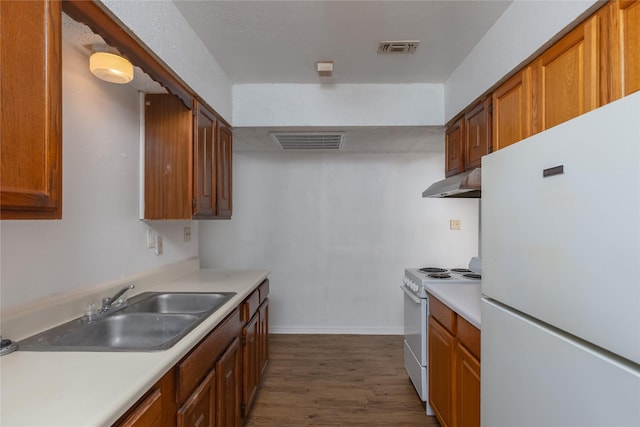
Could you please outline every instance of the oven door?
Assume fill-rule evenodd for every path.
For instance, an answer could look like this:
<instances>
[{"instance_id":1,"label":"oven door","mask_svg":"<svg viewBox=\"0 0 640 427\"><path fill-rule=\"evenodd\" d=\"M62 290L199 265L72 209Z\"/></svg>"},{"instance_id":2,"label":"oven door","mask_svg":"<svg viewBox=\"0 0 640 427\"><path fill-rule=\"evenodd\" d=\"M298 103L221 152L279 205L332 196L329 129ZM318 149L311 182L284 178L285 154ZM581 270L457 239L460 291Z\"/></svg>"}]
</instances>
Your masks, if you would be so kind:
<instances>
[{"instance_id":1,"label":"oven door","mask_svg":"<svg viewBox=\"0 0 640 427\"><path fill-rule=\"evenodd\" d=\"M409 348L413 353L420 365L426 367L427 363L427 318L428 310L427 306L428 300L425 298L420 298L405 287L401 286L404 292L404 338Z\"/></svg>"}]
</instances>

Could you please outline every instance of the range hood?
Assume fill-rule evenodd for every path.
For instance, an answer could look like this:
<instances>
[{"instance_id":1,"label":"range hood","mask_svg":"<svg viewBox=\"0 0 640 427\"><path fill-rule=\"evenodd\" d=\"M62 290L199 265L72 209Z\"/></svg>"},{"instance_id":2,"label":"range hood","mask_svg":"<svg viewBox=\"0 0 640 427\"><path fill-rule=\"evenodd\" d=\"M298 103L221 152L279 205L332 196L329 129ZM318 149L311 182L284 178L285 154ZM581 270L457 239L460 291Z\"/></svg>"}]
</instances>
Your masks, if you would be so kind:
<instances>
[{"instance_id":1,"label":"range hood","mask_svg":"<svg viewBox=\"0 0 640 427\"><path fill-rule=\"evenodd\" d=\"M422 193L422 197L439 198L449 197L452 198L481 198L481 168L475 169L458 174L437 182L433 184Z\"/></svg>"}]
</instances>

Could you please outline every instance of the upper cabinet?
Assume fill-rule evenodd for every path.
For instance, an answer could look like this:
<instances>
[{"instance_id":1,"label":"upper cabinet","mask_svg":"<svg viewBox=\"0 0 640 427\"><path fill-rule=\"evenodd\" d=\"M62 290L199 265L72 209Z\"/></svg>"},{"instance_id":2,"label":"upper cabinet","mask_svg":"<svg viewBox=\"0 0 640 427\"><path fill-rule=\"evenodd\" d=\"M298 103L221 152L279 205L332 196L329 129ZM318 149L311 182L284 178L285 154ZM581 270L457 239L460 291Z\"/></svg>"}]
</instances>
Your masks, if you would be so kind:
<instances>
[{"instance_id":1,"label":"upper cabinet","mask_svg":"<svg viewBox=\"0 0 640 427\"><path fill-rule=\"evenodd\" d=\"M231 130L221 124L212 112L196 101L192 109L186 107L181 99L171 94L146 94L145 99L145 199L144 218L157 220L164 219L218 219L231 217Z\"/></svg>"},{"instance_id":2,"label":"upper cabinet","mask_svg":"<svg viewBox=\"0 0 640 427\"><path fill-rule=\"evenodd\" d=\"M533 100L533 133L540 132L597 108L599 91L598 62L599 47L598 40L599 29L598 24L598 16L594 15L562 38L539 56L532 64L533 76L532 96Z\"/></svg>"},{"instance_id":3,"label":"upper cabinet","mask_svg":"<svg viewBox=\"0 0 640 427\"><path fill-rule=\"evenodd\" d=\"M487 154L491 151L491 123L489 119L491 106L491 97L479 102L465 113L465 123L464 127L465 139L465 170L475 168L481 166L481 157Z\"/></svg>"},{"instance_id":4,"label":"upper cabinet","mask_svg":"<svg viewBox=\"0 0 640 427\"><path fill-rule=\"evenodd\" d=\"M480 167L481 163L481 157L491 151L491 126L490 119L491 99L487 98L470 107L463 116L451 122L447 128L445 135L445 176L451 176L473 168Z\"/></svg>"},{"instance_id":5,"label":"upper cabinet","mask_svg":"<svg viewBox=\"0 0 640 427\"><path fill-rule=\"evenodd\" d=\"M0 219L60 219L62 213L61 75L61 5L59 1L0 1L0 40L4 41L0 46L1 93L0 120Z\"/></svg>"},{"instance_id":6,"label":"upper cabinet","mask_svg":"<svg viewBox=\"0 0 640 427\"><path fill-rule=\"evenodd\" d=\"M492 95L492 124L493 150L498 150L530 136L531 134L531 105L532 101L531 92L531 67L527 67L515 75L495 90Z\"/></svg>"}]
</instances>

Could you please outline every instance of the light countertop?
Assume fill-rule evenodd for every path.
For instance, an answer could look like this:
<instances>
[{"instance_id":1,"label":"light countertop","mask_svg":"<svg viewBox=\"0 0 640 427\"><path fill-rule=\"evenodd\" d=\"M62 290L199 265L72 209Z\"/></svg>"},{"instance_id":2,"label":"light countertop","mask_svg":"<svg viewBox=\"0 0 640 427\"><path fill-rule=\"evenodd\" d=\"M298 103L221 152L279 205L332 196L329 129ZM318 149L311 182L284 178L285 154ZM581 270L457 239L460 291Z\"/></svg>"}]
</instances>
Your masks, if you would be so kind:
<instances>
[{"instance_id":1,"label":"light countertop","mask_svg":"<svg viewBox=\"0 0 640 427\"><path fill-rule=\"evenodd\" d=\"M158 352L36 352L18 351L0 358L0 425L22 427L30 426L63 427L86 426L110 426L171 368L181 359L256 288L268 275L268 270L218 270L202 269L179 278L156 285L143 291L236 292L235 296L170 349Z\"/></svg>"},{"instance_id":2,"label":"light countertop","mask_svg":"<svg viewBox=\"0 0 640 427\"><path fill-rule=\"evenodd\" d=\"M425 285L427 292L431 294L466 320L481 330L481 284L476 282L470 283L449 283L443 282L441 283L430 283Z\"/></svg>"}]
</instances>

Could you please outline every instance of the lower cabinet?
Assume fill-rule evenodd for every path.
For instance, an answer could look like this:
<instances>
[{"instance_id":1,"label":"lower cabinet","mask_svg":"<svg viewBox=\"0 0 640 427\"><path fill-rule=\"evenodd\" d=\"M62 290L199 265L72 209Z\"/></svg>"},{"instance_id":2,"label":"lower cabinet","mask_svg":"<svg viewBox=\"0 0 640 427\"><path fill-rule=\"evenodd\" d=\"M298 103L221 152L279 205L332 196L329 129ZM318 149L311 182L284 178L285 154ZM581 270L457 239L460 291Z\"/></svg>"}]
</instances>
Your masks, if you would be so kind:
<instances>
[{"instance_id":1,"label":"lower cabinet","mask_svg":"<svg viewBox=\"0 0 640 427\"><path fill-rule=\"evenodd\" d=\"M433 296L429 294L429 318L428 355L429 401L442 427L471 427L480 426L480 330L458 315Z\"/></svg>"},{"instance_id":2,"label":"lower cabinet","mask_svg":"<svg viewBox=\"0 0 640 427\"><path fill-rule=\"evenodd\" d=\"M268 362L268 302L269 280L265 281L256 289L210 333L160 379L150 390L117 421L113 426L140 427L242 427L242 418L249 410L256 396Z\"/></svg>"}]
</instances>

